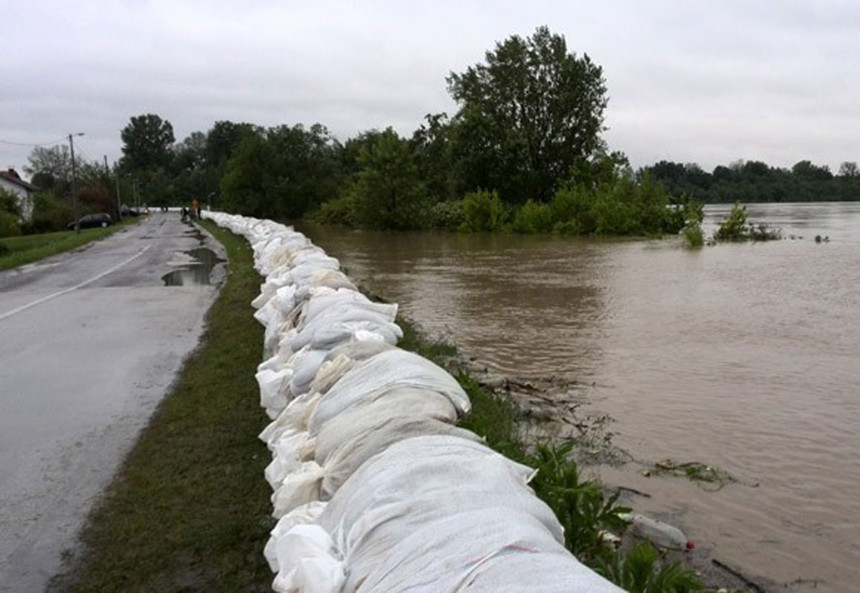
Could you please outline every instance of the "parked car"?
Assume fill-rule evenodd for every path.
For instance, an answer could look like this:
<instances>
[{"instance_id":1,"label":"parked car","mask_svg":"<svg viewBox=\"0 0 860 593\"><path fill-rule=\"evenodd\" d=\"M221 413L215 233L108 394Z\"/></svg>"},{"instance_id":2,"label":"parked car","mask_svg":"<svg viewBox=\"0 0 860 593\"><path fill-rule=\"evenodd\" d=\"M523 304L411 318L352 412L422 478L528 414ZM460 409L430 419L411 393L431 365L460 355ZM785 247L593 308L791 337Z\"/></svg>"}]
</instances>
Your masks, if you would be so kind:
<instances>
[{"instance_id":1,"label":"parked car","mask_svg":"<svg viewBox=\"0 0 860 593\"><path fill-rule=\"evenodd\" d=\"M112 225L113 221L110 215L106 213L96 213L82 216L78 221L79 228L89 228L106 227ZM75 227L75 221L68 223L67 228L72 231Z\"/></svg>"}]
</instances>

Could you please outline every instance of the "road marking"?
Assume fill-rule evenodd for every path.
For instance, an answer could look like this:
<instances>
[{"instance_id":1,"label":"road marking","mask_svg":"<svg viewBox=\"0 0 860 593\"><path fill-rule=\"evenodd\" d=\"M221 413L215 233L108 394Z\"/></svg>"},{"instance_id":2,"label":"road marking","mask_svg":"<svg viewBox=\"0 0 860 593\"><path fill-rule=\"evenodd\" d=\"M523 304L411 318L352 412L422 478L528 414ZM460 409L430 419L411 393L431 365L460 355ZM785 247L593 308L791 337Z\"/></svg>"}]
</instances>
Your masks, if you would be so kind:
<instances>
[{"instance_id":1,"label":"road marking","mask_svg":"<svg viewBox=\"0 0 860 593\"><path fill-rule=\"evenodd\" d=\"M96 281L130 263L142 255L151 248L153 244L149 244L135 255L105 271L83 282L71 287L46 296L1 315L0 316L0 322L21 312L44 303L55 298L66 294L83 287Z\"/></svg>"}]
</instances>

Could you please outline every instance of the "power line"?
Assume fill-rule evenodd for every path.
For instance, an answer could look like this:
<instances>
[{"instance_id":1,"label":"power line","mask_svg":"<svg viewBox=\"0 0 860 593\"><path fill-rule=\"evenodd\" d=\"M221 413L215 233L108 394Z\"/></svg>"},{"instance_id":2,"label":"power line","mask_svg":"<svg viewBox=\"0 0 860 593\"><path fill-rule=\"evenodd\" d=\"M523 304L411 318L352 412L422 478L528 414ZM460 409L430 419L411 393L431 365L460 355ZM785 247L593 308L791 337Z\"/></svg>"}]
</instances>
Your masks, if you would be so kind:
<instances>
[{"instance_id":1,"label":"power line","mask_svg":"<svg viewBox=\"0 0 860 593\"><path fill-rule=\"evenodd\" d=\"M19 146L27 146L32 147L45 146L57 144L66 141L66 137L64 137L57 140L49 142L37 143L24 143L9 141L4 140L0 139L0 143L5 144Z\"/></svg>"}]
</instances>

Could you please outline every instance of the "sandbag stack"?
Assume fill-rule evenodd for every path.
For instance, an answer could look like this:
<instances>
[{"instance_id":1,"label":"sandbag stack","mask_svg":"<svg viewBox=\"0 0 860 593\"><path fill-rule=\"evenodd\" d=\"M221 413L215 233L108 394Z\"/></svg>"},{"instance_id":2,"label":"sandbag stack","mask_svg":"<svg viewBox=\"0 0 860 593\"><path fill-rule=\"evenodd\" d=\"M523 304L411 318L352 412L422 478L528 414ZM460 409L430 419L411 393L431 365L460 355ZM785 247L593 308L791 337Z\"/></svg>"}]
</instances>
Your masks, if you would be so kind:
<instances>
[{"instance_id":1,"label":"sandbag stack","mask_svg":"<svg viewBox=\"0 0 860 593\"><path fill-rule=\"evenodd\" d=\"M273 488L273 514L278 520L264 551L275 576L273 590L283 593L493 591L595 592L616 593L619 589L578 562L563 546L563 530L550 509L527 487L534 471L490 450L478 436L456 425L470 410L470 401L456 379L427 359L395 347L403 332L396 324L397 305L371 302L340 270L339 263L295 230L270 221L206 212L204 216L246 238L253 247L255 267L266 279L253 303L256 318L265 326L264 359L257 371L261 404L272 421L260 434L273 456L264 476Z\"/></svg>"}]
</instances>

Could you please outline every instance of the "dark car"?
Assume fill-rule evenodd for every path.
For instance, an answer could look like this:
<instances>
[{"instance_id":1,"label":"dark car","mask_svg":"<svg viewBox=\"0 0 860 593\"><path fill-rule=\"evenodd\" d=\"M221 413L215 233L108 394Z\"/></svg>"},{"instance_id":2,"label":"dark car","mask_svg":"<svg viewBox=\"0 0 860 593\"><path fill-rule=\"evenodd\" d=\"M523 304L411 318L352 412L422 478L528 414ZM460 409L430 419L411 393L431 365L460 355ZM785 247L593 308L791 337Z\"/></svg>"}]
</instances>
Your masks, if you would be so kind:
<instances>
[{"instance_id":1,"label":"dark car","mask_svg":"<svg viewBox=\"0 0 860 593\"><path fill-rule=\"evenodd\" d=\"M79 228L89 228L106 227L112 225L113 221L110 215L106 213L97 213L95 214L89 214L81 217L78 221ZM72 230L76 227L74 222L70 222L67 226L68 230Z\"/></svg>"}]
</instances>

